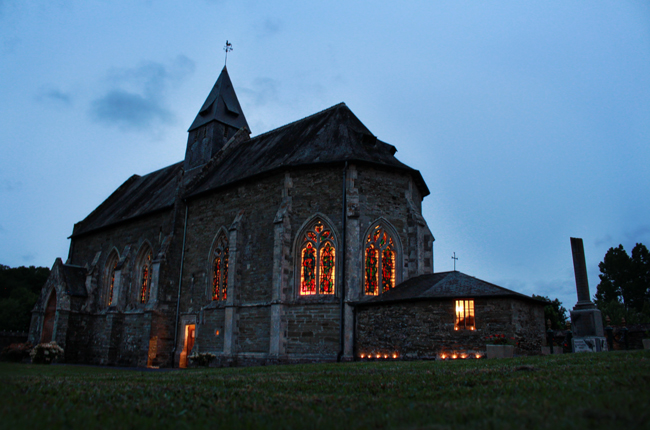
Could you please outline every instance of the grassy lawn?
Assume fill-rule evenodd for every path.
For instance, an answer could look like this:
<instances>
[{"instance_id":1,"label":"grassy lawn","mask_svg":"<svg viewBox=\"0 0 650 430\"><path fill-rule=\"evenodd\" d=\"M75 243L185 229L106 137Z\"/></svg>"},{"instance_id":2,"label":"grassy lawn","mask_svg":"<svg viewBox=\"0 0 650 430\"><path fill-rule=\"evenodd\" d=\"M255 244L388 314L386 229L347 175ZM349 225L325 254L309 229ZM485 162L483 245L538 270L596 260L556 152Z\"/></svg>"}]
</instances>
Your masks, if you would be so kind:
<instances>
[{"instance_id":1,"label":"grassy lawn","mask_svg":"<svg viewBox=\"0 0 650 430\"><path fill-rule=\"evenodd\" d=\"M450 362L392 362L329 364L156 372L131 371L84 366L46 366L0 363L0 428L78 429L107 428L336 428L523 429L534 428L567 429L571 428L650 429L650 351L634 351L491 360L466 360Z\"/></svg>"}]
</instances>

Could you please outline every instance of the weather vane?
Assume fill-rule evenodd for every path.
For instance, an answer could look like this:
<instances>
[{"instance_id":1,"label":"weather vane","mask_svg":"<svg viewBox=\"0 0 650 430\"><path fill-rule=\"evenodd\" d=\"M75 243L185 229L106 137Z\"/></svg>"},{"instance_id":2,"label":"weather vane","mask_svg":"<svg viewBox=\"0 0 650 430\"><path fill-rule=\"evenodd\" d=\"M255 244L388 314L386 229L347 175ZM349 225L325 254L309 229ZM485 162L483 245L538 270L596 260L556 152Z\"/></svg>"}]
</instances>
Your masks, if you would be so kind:
<instances>
[{"instance_id":1,"label":"weather vane","mask_svg":"<svg viewBox=\"0 0 650 430\"><path fill-rule=\"evenodd\" d=\"M232 45L227 39L225 47L223 48L226 54L225 55L225 61L224 65L228 64L227 63L227 58L228 52L232 51L233 50Z\"/></svg>"},{"instance_id":2,"label":"weather vane","mask_svg":"<svg viewBox=\"0 0 650 430\"><path fill-rule=\"evenodd\" d=\"M456 271L456 262L458 259L455 254L455 252L454 252L452 257L451 257L454 262L454 271Z\"/></svg>"}]
</instances>

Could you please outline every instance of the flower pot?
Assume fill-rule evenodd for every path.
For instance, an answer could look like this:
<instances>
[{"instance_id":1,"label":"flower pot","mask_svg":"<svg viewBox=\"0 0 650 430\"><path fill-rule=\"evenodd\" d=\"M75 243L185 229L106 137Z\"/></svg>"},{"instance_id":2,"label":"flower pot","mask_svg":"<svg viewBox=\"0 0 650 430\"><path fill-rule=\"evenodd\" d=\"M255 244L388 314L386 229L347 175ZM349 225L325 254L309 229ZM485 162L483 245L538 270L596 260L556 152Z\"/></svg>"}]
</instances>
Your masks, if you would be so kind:
<instances>
[{"instance_id":1,"label":"flower pot","mask_svg":"<svg viewBox=\"0 0 650 430\"><path fill-rule=\"evenodd\" d=\"M512 358L514 354L514 345L486 345L486 351L488 359L495 358Z\"/></svg>"},{"instance_id":2,"label":"flower pot","mask_svg":"<svg viewBox=\"0 0 650 430\"><path fill-rule=\"evenodd\" d=\"M649 348L650 350L650 339L642 339L644 349L648 350Z\"/></svg>"}]
</instances>

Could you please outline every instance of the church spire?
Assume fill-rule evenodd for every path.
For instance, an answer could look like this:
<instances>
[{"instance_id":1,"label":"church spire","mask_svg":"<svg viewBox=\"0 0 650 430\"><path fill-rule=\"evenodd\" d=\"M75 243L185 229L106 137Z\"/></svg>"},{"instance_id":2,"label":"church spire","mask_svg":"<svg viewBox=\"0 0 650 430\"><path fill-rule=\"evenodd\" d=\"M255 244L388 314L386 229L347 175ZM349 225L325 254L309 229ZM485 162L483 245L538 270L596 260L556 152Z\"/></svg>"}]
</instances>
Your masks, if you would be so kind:
<instances>
[{"instance_id":1,"label":"church spire","mask_svg":"<svg viewBox=\"0 0 650 430\"><path fill-rule=\"evenodd\" d=\"M188 131L189 134L185 160L185 171L189 170L207 163L239 129L244 127L249 130L248 124L239 103L226 67L224 67L216 82Z\"/></svg>"}]
</instances>

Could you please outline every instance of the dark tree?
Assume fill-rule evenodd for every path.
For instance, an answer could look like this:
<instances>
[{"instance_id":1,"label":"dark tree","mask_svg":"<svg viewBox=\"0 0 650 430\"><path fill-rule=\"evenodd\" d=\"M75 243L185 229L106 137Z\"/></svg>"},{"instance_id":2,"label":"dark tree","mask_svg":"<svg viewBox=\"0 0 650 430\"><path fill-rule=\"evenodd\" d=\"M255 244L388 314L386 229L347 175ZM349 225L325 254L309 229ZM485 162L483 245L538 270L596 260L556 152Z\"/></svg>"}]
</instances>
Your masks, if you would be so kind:
<instances>
[{"instance_id":1,"label":"dark tree","mask_svg":"<svg viewBox=\"0 0 650 430\"><path fill-rule=\"evenodd\" d=\"M0 264L0 330L28 331L31 319L31 312L39 296L41 289L45 283L50 273L50 269L42 267L25 267L11 268Z\"/></svg>"},{"instance_id":2,"label":"dark tree","mask_svg":"<svg viewBox=\"0 0 650 430\"><path fill-rule=\"evenodd\" d=\"M594 300L604 316L609 315L615 324L619 323L621 317L625 317L627 322L641 322L650 318L650 254L648 250L643 244L637 243L630 257L621 244L616 248L610 248L607 252L603 261L598 265L601 272L599 276L600 280Z\"/></svg>"},{"instance_id":3,"label":"dark tree","mask_svg":"<svg viewBox=\"0 0 650 430\"><path fill-rule=\"evenodd\" d=\"M544 317L545 321L551 320L551 329L556 330L562 330L566 328L567 314L567 310L563 307L561 302L557 298L553 300L546 296L538 296L533 294L532 297L547 302L547 303L544 309Z\"/></svg>"}]
</instances>

